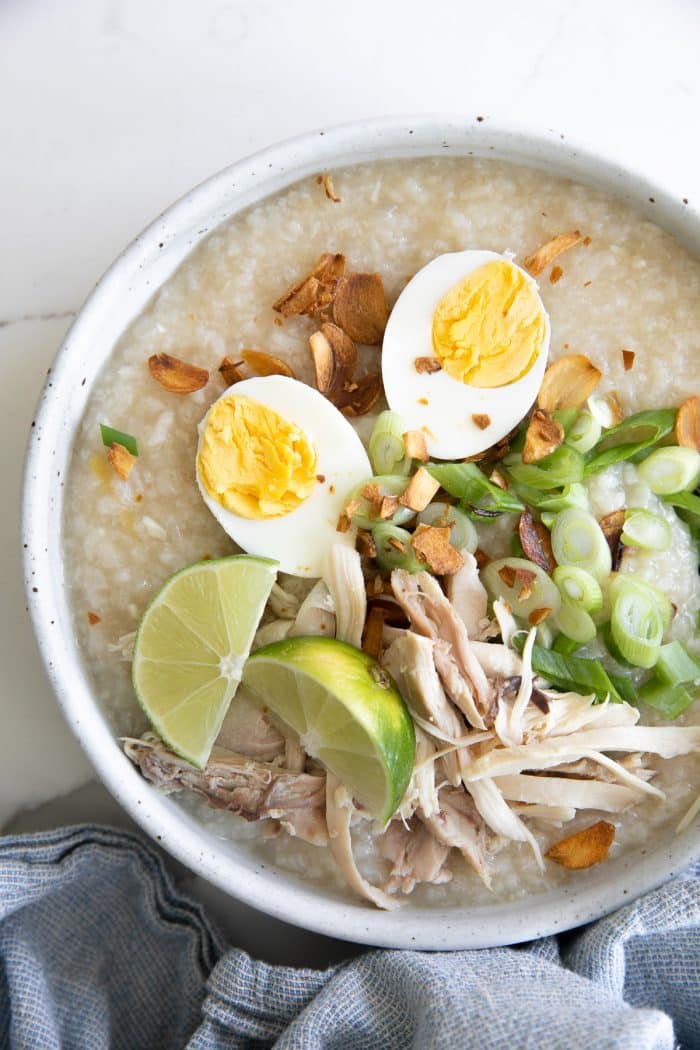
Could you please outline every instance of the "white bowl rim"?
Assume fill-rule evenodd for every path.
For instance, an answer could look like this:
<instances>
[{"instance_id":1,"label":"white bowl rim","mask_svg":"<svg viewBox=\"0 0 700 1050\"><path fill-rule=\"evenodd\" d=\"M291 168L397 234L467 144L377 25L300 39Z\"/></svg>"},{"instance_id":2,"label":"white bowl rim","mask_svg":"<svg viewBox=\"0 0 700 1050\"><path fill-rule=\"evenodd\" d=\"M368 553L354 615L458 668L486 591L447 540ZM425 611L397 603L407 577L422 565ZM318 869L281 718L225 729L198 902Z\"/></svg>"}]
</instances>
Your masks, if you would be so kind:
<instances>
[{"instance_id":1,"label":"white bowl rim","mask_svg":"<svg viewBox=\"0 0 700 1050\"><path fill-rule=\"evenodd\" d=\"M72 442L57 439L74 434L90 388L76 397L74 368L77 349L89 336L110 296L126 294L125 278L131 280L162 240L177 233L194 236L189 248L219 223L216 206L228 197L240 200L231 215L263 184L259 200L311 173L369 159L447 153L498 158L549 169L622 197L700 254L700 212L673 187L660 185L625 169L616 159L567 139L558 132L511 126L485 118L427 114L373 119L310 132L261 151L213 175L169 208L138 236L114 262L84 304L58 352L39 402L28 445L23 487L22 534L25 581L29 612L48 676L65 717L103 782L138 825L182 863L230 894L276 918L327 935L365 944L398 948L461 949L517 943L566 930L598 918L680 872L700 852L700 828L696 825L675 838L671 831L657 847L636 851L583 874L575 884L510 902L471 908L404 908L394 913L377 912L360 902L310 886L246 853L236 858L174 804L147 785L121 751L92 694L70 623L62 573L61 530L51 525L62 512L62 481ZM203 216L209 224L208 229L194 229Z\"/></svg>"}]
</instances>

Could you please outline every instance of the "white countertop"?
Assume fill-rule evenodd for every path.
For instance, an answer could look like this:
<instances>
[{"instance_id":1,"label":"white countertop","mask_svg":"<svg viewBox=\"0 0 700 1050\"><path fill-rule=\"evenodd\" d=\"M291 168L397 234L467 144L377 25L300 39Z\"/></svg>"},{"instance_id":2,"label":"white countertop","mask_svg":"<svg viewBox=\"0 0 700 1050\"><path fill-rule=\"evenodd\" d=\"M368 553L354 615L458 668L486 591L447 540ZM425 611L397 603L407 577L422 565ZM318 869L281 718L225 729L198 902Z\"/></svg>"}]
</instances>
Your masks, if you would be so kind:
<instances>
[{"instance_id":1,"label":"white countertop","mask_svg":"<svg viewBox=\"0 0 700 1050\"><path fill-rule=\"evenodd\" d=\"M602 148L695 201L700 197L700 66L700 5L694 0L592 0L583 5L559 0L502 0L498 5L459 0L356 0L344 6L316 0L198 0L64 0L60 5L31 0L6 0L0 7L0 212L0 465L10 487L0 509L0 653L2 713L0 736L0 827L31 828L98 817L114 821L120 814L95 785L31 814L19 812L60 797L91 780L91 769L62 720L43 675L24 610L19 563L18 514L22 459L33 408L48 366L76 310L111 260L149 220L195 183L251 151L304 130L372 115L440 111L535 123ZM338 952L327 942L270 922L263 954L288 961L322 961ZM247 947L251 912L196 887Z\"/></svg>"}]
</instances>

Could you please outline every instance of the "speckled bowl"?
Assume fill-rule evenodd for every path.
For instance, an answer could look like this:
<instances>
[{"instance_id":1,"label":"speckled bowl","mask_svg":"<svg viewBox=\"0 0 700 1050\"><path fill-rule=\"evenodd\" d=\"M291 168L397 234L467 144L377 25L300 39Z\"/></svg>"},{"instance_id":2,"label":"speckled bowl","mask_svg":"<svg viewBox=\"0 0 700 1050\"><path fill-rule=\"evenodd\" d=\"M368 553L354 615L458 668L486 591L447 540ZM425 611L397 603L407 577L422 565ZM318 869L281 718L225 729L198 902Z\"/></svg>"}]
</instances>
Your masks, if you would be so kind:
<instances>
[{"instance_id":1,"label":"speckled bowl","mask_svg":"<svg viewBox=\"0 0 700 1050\"><path fill-rule=\"evenodd\" d=\"M305 885L303 878L263 864L245 845L226 842L213 836L169 799L148 786L121 751L94 694L75 639L64 583L62 547L63 483L79 423L95 379L121 333L198 242L236 212L312 173L372 159L446 154L492 156L571 177L626 200L700 255L700 214L681 197L622 168L591 150L579 149L558 133L534 134L491 124L490 120L423 117L364 122L308 134L259 153L215 175L166 211L129 246L103 277L83 307L59 352L40 400L28 450L24 488L23 533L28 602L41 652L63 713L106 786L144 830L182 862L229 893L278 918L337 938L398 948L449 949L492 946L537 938L593 920L671 877L700 852L700 828L696 825L677 837L671 828L647 847L577 875L569 886L517 901L470 908L420 909L409 902L397 913L382 913L332 888Z\"/></svg>"}]
</instances>

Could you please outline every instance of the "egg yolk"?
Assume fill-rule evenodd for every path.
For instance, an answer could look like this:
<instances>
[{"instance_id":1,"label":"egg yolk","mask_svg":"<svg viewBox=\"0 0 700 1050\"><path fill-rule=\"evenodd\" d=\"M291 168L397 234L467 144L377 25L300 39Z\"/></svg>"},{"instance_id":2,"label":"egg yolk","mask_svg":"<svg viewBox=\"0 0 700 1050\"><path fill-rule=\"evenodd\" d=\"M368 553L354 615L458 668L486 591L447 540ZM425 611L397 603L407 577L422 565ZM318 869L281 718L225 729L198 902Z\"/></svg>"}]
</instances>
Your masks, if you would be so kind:
<instances>
[{"instance_id":1,"label":"egg yolk","mask_svg":"<svg viewBox=\"0 0 700 1050\"><path fill-rule=\"evenodd\" d=\"M211 407L201 439L197 462L200 481L209 495L234 514L250 519L263 519L283 516L296 509L311 493L316 483L317 453L305 433L297 426L270 408L245 396L233 394L222 398Z\"/></svg>"},{"instance_id":2,"label":"egg yolk","mask_svg":"<svg viewBox=\"0 0 700 1050\"><path fill-rule=\"evenodd\" d=\"M518 268L506 259L490 262L478 268L451 288L438 305L433 317L432 336L434 351L445 371L460 382L478 387L498 387L510 384L524 376L534 364L546 338L546 322L534 283Z\"/></svg>"}]
</instances>

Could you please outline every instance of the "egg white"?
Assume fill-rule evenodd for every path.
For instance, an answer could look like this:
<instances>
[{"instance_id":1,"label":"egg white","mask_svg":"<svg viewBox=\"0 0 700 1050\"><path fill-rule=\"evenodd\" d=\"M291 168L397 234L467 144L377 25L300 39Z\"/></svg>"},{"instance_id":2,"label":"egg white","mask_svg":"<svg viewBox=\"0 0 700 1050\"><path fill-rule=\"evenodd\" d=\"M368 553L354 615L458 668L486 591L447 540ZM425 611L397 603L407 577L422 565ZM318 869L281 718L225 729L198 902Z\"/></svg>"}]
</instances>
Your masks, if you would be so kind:
<instances>
[{"instance_id":1,"label":"egg white","mask_svg":"<svg viewBox=\"0 0 700 1050\"><path fill-rule=\"evenodd\" d=\"M303 577L321 577L325 557L331 545L337 543L353 546L355 537L354 529L342 534L335 529L350 489L369 478L372 472L367 454L352 425L324 396L308 385L284 376L266 376L244 380L227 389L221 396L244 395L272 409L304 431L318 453L316 474L325 477L323 482L318 481L309 497L296 509L281 517L262 519L247 519L231 512L209 494L203 485L197 468L197 481L204 502L221 526L245 552L278 560L281 571ZM208 411L199 425L198 464L199 450L209 415Z\"/></svg>"},{"instance_id":2,"label":"egg white","mask_svg":"<svg viewBox=\"0 0 700 1050\"><path fill-rule=\"evenodd\" d=\"M429 374L417 372L414 364L416 357L434 357L432 338L433 315L440 301L452 287L480 266L495 260L511 258L491 251L468 250L439 256L417 272L401 293L389 317L382 346L382 375L386 397L391 409L401 415L407 429L424 431L430 456L441 459L456 459L476 454L494 444L513 429L535 401L545 370L550 341L549 317L540 301L546 327L542 348L530 370L520 379L503 387L480 388L462 383L443 370ZM491 424L482 431L472 420L473 414L489 416ZM537 284L526 271L522 272L537 292Z\"/></svg>"}]
</instances>

